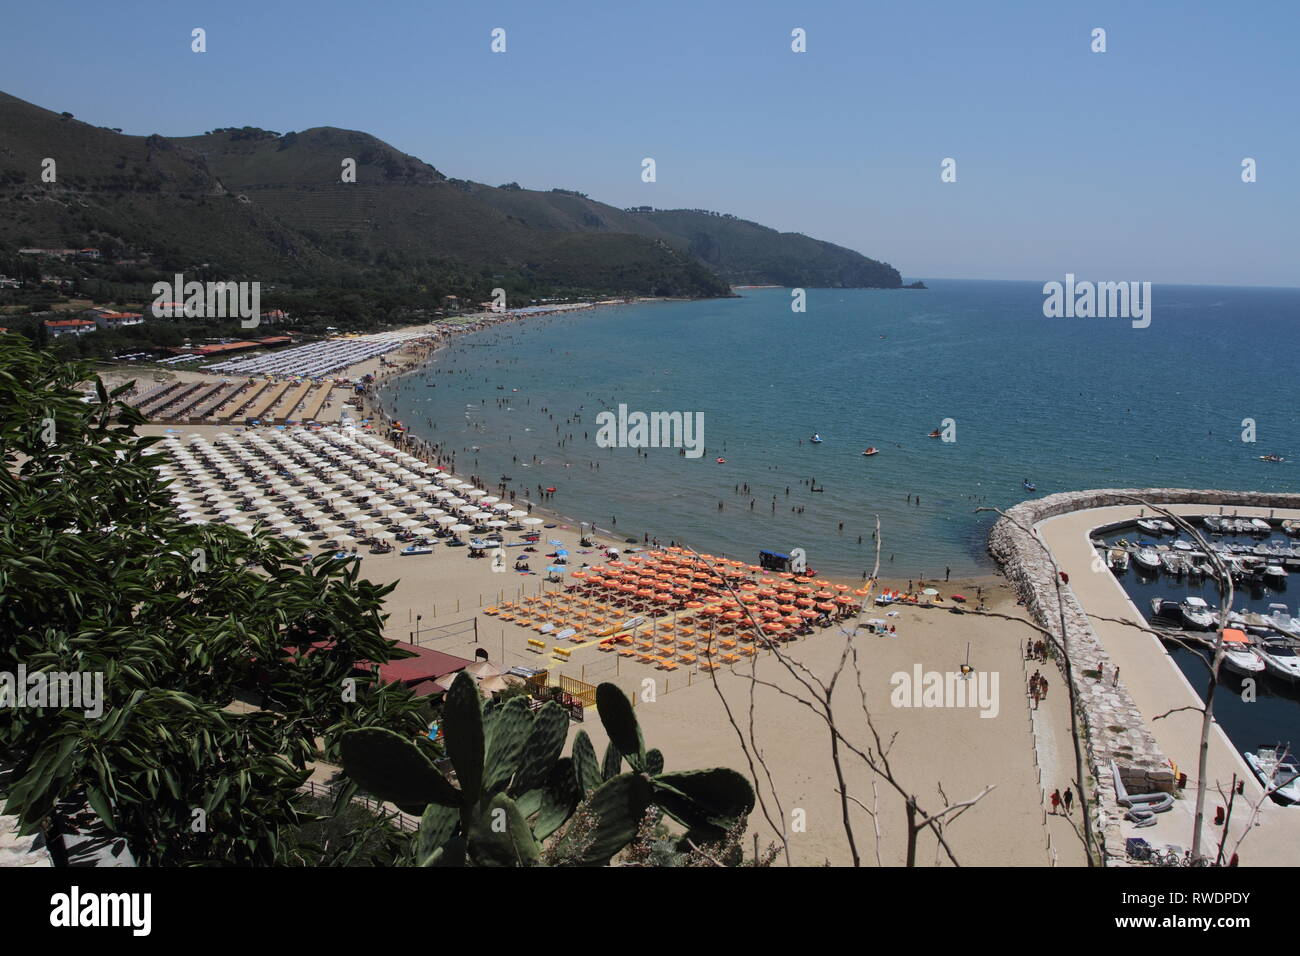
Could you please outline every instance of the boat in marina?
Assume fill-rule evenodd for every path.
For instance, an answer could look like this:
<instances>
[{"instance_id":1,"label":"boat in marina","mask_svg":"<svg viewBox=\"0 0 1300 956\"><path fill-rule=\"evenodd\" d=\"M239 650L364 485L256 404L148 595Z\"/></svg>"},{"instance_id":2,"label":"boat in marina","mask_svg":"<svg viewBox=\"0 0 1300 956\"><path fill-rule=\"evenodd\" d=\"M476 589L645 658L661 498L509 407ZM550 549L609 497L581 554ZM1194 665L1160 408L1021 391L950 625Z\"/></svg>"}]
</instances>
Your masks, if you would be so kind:
<instances>
[{"instance_id":1,"label":"boat in marina","mask_svg":"<svg viewBox=\"0 0 1300 956\"><path fill-rule=\"evenodd\" d=\"M1214 533L1221 533L1221 528L1220 519L1216 516L1205 516L1201 518L1202 524L1209 530Z\"/></svg>"},{"instance_id":2,"label":"boat in marina","mask_svg":"<svg viewBox=\"0 0 1300 956\"><path fill-rule=\"evenodd\" d=\"M1107 556L1107 562L1111 570L1120 572L1127 571L1130 561L1129 554L1127 550L1121 547L1115 547L1110 549Z\"/></svg>"},{"instance_id":3,"label":"boat in marina","mask_svg":"<svg viewBox=\"0 0 1300 956\"><path fill-rule=\"evenodd\" d=\"M1160 554L1150 547L1144 547L1138 549L1133 555L1133 559L1140 570L1153 571L1158 571L1161 565Z\"/></svg>"},{"instance_id":4,"label":"boat in marina","mask_svg":"<svg viewBox=\"0 0 1300 956\"><path fill-rule=\"evenodd\" d=\"M1285 580L1288 576L1288 572L1279 564L1274 563L1265 565L1263 571L1264 577L1276 580Z\"/></svg>"},{"instance_id":5,"label":"boat in marina","mask_svg":"<svg viewBox=\"0 0 1300 956\"><path fill-rule=\"evenodd\" d=\"M1215 626L1215 618L1206 602L1202 598L1194 596L1188 596L1180 606L1181 617L1186 627L1197 630L1212 630Z\"/></svg>"},{"instance_id":6,"label":"boat in marina","mask_svg":"<svg viewBox=\"0 0 1300 956\"><path fill-rule=\"evenodd\" d=\"M1300 658L1296 653L1295 644L1287 637L1274 636L1262 638L1257 647L1258 652L1263 659L1269 674L1291 681L1300 680Z\"/></svg>"},{"instance_id":7,"label":"boat in marina","mask_svg":"<svg viewBox=\"0 0 1300 956\"><path fill-rule=\"evenodd\" d=\"M1153 620L1160 619L1171 621L1181 622L1181 606L1178 601L1159 597L1153 597L1150 602L1151 611Z\"/></svg>"},{"instance_id":8,"label":"boat in marina","mask_svg":"<svg viewBox=\"0 0 1300 956\"><path fill-rule=\"evenodd\" d=\"M1300 520L1294 519L1286 519L1282 521L1280 526L1282 531L1289 535L1300 535Z\"/></svg>"},{"instance_id":9,"label":"boat in marina","mask_svg":"<svg viewBox=\"0 0 1300 956\"><path fill-rule=\"evenodd\" d=\"M1253 533L1258 533L1267 534L1272 532L1272 528L1267 521L1259 518L1252 518L1249 522L1250 528Z\"/></svg>"},{"instance_id":10,"label":"boat in marina","mask_svg":"<svg viewBox=\"0 0 1300 956\"><path fill-rule=\"evenodd\" d=\"M1289 752L1290 747L1262 745L1254 753L1244 752L1242 756L1275 802L1286 804L1294 804L1300 801L1300 769Z\"/></svg>"},{"instance_id":11,"label":"boat in marina","mask_svg":"<svg viewBox=\"0 0 1300 956\"><path fill-rule=\"evenodd\" d=\"M1160 536L1163 532L1160 522L1149 519L1139 519L1136 523L1139 529L1146 533L1155 536Z\"/></svg>"},{"instance_id":12,"label":"boat in marina","mask_svg":"<svg viewBox=\"0 0 1300 956\"><path fill-rule=\"evenodd\" d=\"M1274 603L1268 606L1269 613L1267 617L1270 626L1278 632L1293 638L1300 639L1300 621L1290 615L1286 604Z\"/></svg>"},{"instance_id":13,"label":"boat in marina","mask_svg":"<svg viewBox=\"0 0 1300 956\"><path fill-rule=\"evenodd\" d=\"M1193 544L1183 539L1179 539L1172 542L1172 547L1178 551L1189 552L1194 550Z\"/></svg>"},{"instance_id":14,"label":"boat in marina","mask_svg":"<svg viewBox=\"0 0 1300 956\"><path fill-rule=\"evenodd\" d=\"M1232 628L1225 628L1223 632L1223 654L1222 665L1231 671L1244 676L1250 676L1267 670L1263 660L1254 650L1247 634L1243 630Z\"/></svg>"},{"instance_id":15,"label":"boat in marina","mask_svg":"<svg viewBox=\"0 0 1300 956\"><path fill-rule=\"evenodd\" d=\"M1168 573L1175 576L1181 576L1188 571L1190 563L1186 556L1174 551L1160 552L1160 559L1163 569Z\"/></svg>"}]
</instances>

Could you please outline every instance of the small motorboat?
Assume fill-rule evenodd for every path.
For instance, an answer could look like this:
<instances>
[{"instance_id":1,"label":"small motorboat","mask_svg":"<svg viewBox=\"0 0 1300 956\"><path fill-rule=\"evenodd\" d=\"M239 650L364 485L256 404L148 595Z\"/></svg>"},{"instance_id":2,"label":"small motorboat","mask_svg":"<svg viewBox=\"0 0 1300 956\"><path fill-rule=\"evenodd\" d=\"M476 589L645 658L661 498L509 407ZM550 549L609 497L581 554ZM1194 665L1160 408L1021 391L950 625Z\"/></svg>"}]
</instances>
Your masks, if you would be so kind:
<instances>
[{"instance_id":1,"label":"small motorboat","mask_svg":"<svg viewBox=\"0 0 1300 956\"><path fill-rule=\"evenodd\" d=\"M1254 651L1246 634L1243 630L1235 628L1225 628L1223 632L1223 666L1239 675L1250 676L1267 670L1262 658Z\"/></svg>"},{"instance_id":2,"label":"small motorboat","mask_svg":"<svg viewBox=\"0 0 1300 956\"><path fill-rule=\"evenodd\" d=\"M1194 596L1188 596L1180 606L1181 617L1185 625L1189 628L1197 630L1212 630L1215 626L1215 618L1206 602L1202 598Z\"/></svg>"},{"instance_id":3,"label":"small motorboat","mask_svg":"<svg viewBox=\"0 0 1300 956\"><path fill-rule=\"evenodd\" d=\"M1154 596L1150 602L1151 610L1153 619L1163 619L1177 621L1181 621L1181 605L1177 601Z\"/></svg>"},{"instance_id":4,"label":"small motorboat","mask_svg":"<svg viewBox=\"0 0 1300 956\"><path fill-rule=\"evenodd\" d=\"M1287 680L1294 681L1300 678L1300 658L1296 654L1295 645L1286 637L1267 637L1262 639L1257 647L1258 652L1263 659L1269 673Z\"/></svg>"},{"instance_id":5,"label":"small motorboat","mask_svg":"<svg viewBox=\"0 0 1300 956\"><path fill-rule=\"evenodd\" d=\"M1289 753L1289 747L1263 745L1259 747L1255 753L1244 752L1242 756L1275 802L1286 804L1300 803L1300 770Z\"/></svg>"},{"instance_id":6,"label":"small motorboat","mask_svg":"<svg viewBox=\"0 0 1300 956\"><path fill-rule=\"evenodd\" d=\"M1108 565L1113 571L1122 572L1128 569L1130 560L1128 551L1120 547L1111 548L1108 554Z\"/></svg>"},{"instance_id":7,"label":"small motorboat","mask_svg":"<svg viewBox=\"0 0 1300 956\"><path fill-rule=\"evenodd\" d=\"M1272 528L1267 521L1259 518L1252 518L1249 523L1250 529L1253 533L1268 534L1272 532Z\"/></svg>"},{"instance_id":8,"label":"small motorboat","mask_svg":"<svg viewBox=\"0 0 1300 956\"><path fill-rule=\"evenodd\" d=\"M1133 555L1133 559L1141 570L1152 571L1158 571L1160 567L1160 554L1153 549L1148 547L1138 549Z\"/></svg>"},{"instance_id":9,"label":"small motorboat","mask_svg":"<svg viewBox=\"0 0 1300 956\"><path fill-rule=\"evenodd\" d=\"M1266 619L1272 628L1285 635L1300 639L1300 622L1290 616L1286 605L1279 603L1269 604L1269 613Z\"/></svg>"},{"instance_id":10,"label":"small motorboat","mask_svg":"<svg viewBox=\"0 0 1300 956\"><path fill-rule=\"evenodd\" d=\"M1266 564L1263 570L1264 577L1276 580L1285 580L1288 576L1288 572L1279 564Z\"/></svg>"},{"instance_id":11,"label":"small motorboat","mask_svg":"<svg viewBox=\"0 0 1300 956\"><path fill-rule=\"evenodd\" d=\"M1022 485L1025 490L1030 491L1036 491L1036 484L1030 482L1027 478L1022 480Z\"/></svg>"},{"instance_id":12,"label":"small motorboat","mask_svg":"<svg viewBox=\"0 0 1300 956\"><path fill-rule=\"evenodd\" d=\"M1172 547L1179 551L1186 552L1190 552L1194 550L1193 545L1189 542L1183 539L1179 539L1172 542Z\"/></svg>"},{"instance_id":13,"label":"small motorboat","mask_svg":"<svg viewBox=\"0 0 1300 956\"><path fill-rule=\"evenodd\" d=\"M1161 521L1153 519L1138 519L1136 523L1139 529L1146 533L1155 536L1159 536L1165 532Z\"/></svg>"},{"instance_id":14,"label":"small motorboat","mask_svg":"<svg viewBox=\"0 0 1300 956\"><path fill-rule=\"evenodd\" d=\"M1172 550L1163 552L1160 555L1162 566L1167 573L1177 576L1181 576L1187 572L1190 562L1185 556Z\"/></svg>"},{"instance_id":15,"label":"small motorboat","mask_svg":"<svg viewBox=\"0 0 1300 956\"><path fill-rule=\"evenodd\" d=\"M727 459L726 459L722 457L719 457L715 459L716 464L717 463L726 463Z\"/></svg>"},{"instance_id":16,"label":"small motorboat","mask_svg":"<svg viewBox=\"0 0 1300 956\"><path fill-rule=\"evenodd\" d=\"M821 443L824 441L818 433L814 433L810 440L811 443Z\"/></svg>"},{"instance_id":17,"label":"small motorboat","mask_svg":"<svg viewBox=\"0 0 1300 956\"><path fill-rule=\"evenodd\" d=\"M1284 457L1274 454L1258 456L1258 460L1269 462L1279 463L1285 461Z\"/></svg>"},{"instance_id":18,"label":"small motorboat","mask_svg":"<svg viewBox=\"0 0 1300 956\"><path fill-rule=\"evenodd\" d=\"M879 454L879 450L873 446L863 451L863 456L873 456Z\"/></svg>"},{"instance_id":19,"label":"small motorboat","mask_svg":"<svg viewBox=\"0 0 1300 956\"><path fill-rule=\"evenodd\" d=\"M940 438L942 437L940 429L935 428L928 436L930 438Z\"/></svg>"},{"instance_id":20,"label":"small motorboat","mask_svg":"<svg viewBox=\"0 0 1300 956\"><path fill-rule=\"evenodd\" d=\"M427 545L413 544L399 551L402 556L412 555L424 555L433 553L433 548Z\"/></svg>"}]
</instances>

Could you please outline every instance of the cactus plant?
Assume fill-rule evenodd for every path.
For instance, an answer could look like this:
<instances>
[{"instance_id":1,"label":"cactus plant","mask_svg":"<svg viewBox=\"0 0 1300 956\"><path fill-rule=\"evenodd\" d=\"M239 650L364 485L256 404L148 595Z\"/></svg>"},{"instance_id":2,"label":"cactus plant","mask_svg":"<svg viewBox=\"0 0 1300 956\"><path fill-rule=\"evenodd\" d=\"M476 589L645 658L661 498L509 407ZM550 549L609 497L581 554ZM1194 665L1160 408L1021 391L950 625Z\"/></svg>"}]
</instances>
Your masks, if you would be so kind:
<instances>
[{"instance_id":1,"label":"cactus plant","mask_svg":"<svg viewBox=\"0 0 1300 956\"><path fill-rule=\"evenodd\" d=\"M754 808L754 792L745 776L725 768L665 773L662 753L647 749L630 702L613 683L597 688L597 711L611 741L600 763L587 733L576 733L570 757L561 757L569 718L560 706L550 701L534 716L523 698L513 698L504 705L485 712L475 679L463 673L454 680L444 703L443 726L446 751L456 775L457 786L442 775L418 745L388 730L371 728L348 731L339 741L344 768L357 785L378 798L422 814L415 855L419 865L536 866L542 844L570 819L582 803L588 819L579 837L559 836L560 857L584 865L603 865L635 838L647 807L654 803L686 828L688 837L705 842L717 839ZM621 773L623 760L632 768Z\"/></svg>"},{"instance_id":2,"label":"cactus plant","mask_svg":"<svg viewBox=\"0 0 1300 956\"><path fill-rule=\"evenodd\" d=\"M573 794L552 778L552 768L563 746L568 718L560 706L548 703L535 717L523 698L514 698L486 715L475 679L461 673L447 693L443 715L444 741L459 787L445 778L416 744L390 731L372 728L349 731L339 741L344 767L356 785L377 797L423 814L415 848L420 865L461 865L467 860L477 865L534 865L539 857L538 840L527 824L528 813L551 808L547 819L552 831L572 812ZM547 802L546 788L553 785L560 791Z\"/></svg>"}]
</instances>

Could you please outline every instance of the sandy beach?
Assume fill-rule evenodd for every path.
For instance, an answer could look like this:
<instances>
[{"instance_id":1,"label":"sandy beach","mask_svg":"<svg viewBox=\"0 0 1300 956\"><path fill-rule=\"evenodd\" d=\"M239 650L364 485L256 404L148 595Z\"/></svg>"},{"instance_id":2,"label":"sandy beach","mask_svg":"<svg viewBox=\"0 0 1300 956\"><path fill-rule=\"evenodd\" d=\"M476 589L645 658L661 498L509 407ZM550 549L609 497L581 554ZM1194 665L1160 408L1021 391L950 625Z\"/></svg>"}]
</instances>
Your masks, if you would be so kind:
<instances>
[{"instance_id":1,"label":"sandy beach","mask_svg":"<svg viewBox=\"0 0 1300 956\"><path fill-rule=\"evenodd\" d=\"M863 710L868 709L897 781L929 813L978 797L944 832L957 861L966 865L1081 865L1085 859L1074 819L1048 814L1046 794L1069 784L1073 763L1066 698L1059 690L1034 708L1026 691L1025 643L1036 632L995 617L951 613L951 594L982 595L989 611L1024 619L1006 583L993 575L935 583L945 605L873 607L865 616L886 620L897 632L883 637L841 623L780 647L788 667L770 650L710 673L689 665L670 673L599 648L596 638L566 646L567 660L558 660L536 630L505 621L487 609L574 585L566 574L560 584L545 581L552 540L568 551L571 571L606 561L605 548L640 551L621 536L597 532L593 547L583 547L576 523L535 505L532 513L545 519L537 551L524 553L519 534L506 534L506 570L494 573L491 560L468 559L466 550L436 546L431 555L372 554L361 548L363 577L397 585L386 601L385 636L469 659L482 648L500 668L528 667L592 683L613 682L633 697L649 745L664 751L670 769L732 766L754 778L762 801L749 823L764 845L786 832L792 865L850 865L853 861L825 719L809 706L808 678L830 682L849 646L853 651L830 699L838 727L855 749L875 755L877 746ZM903 797L844 747L840 757L858 858L864 865L904 863L906 828ZM896 687L922 673L956 674L965 663L974 669L971 696L979 685L987 694L985 707L961 706L897 706ZM336 373L355 381L370 373L381 382L430 362L437 346L423 342ZM153 424L140 432L186 440L243 432L242 426ZM386 432L381 414L340 386L320 418L333 423L347 401L356 420L375 415L375 434ZM947 855L928 831L918 838L919 865L951 865ZM607 741L593 707L570 731L586 730L600 751ZM401 446L429 462L438 460L435 449L407 439ZM920 582L878 581L876 590L917 588ZM115 383L131 377L131 369L113 369L104 378ZM532 573L514 572L515 557L527 557ZM211 378L195 371L176 370L177 378ZM862 581L827 582L859 587Z\"/></svg>"},{"instance_id":2,"label":"sandy beach","mask_svg":"<svg viewBox=\"0 0 1300 956\"><path fill-rule=\"evenodd\" d=\"M386 636L470 659L482 648L499 667L536 667L592 684L611 681L634 697L648 742L665 752L670 768L749 767L749 758L726 717L725 700L746 736L768 767L756 773L772 824L757 810L750 824L765 845L784 823L793 865L850 864L853 859L843 825L837 781L824 720L792 696L808 693L771 651L710 674L689 666L670 673L599 649L596 639L565 645L569 660L554 660L549 639L540 654L529 648L539 633L489 613L488 608L565 588L544 578L552 540L568 550L571 570L606 560L600 549L582 547L578 527L548 519L537 550L526 555L533 573L516 573L511 566L523 548L507 546L507 570L494 573L491 560L468 559L466 550L436 546L432 555L362 554L363 577L398 585L387 599ZM889 620L898 633L881 637L834 626L782 646L792 666L829 681L848 642L856 651L862 689L851 663L831 699L843 734L864 752L875 746L862 711L864 698L882 740L894 740L888 756L899 781L930 813L993 788L945 832L960 862L1000 865L1074 865L1084 858L1067 820L1046 815L1044 793L1066 785L1069 771L1068 722L1059 692L1033 711L1025 693L1024 641L1033 633L995 618L952 614L944 607L873 608L867 616ZM871 817L863 807L880 809L879 861L887 865L903 863L905 832L902 798L865 768L859 758L845 755L843 767L861 862L874 865L878 854ZM995 692L984 716L972 706L893 706L894 675L927 672L954 673L967 661ZM955 580L939 586L942 595L983 593L990 610L1020 615L1005 584L990 578ZM211 439L232 427L151 425L142 433ZM931 836L921 835L919 863L948 863ZM606 741L593 708L581 726L601 749ZM598 538L596 544L627 549L621 539ZM508 546L520 541L519 534L507 534Z\"/></svg>"}]
</instances>

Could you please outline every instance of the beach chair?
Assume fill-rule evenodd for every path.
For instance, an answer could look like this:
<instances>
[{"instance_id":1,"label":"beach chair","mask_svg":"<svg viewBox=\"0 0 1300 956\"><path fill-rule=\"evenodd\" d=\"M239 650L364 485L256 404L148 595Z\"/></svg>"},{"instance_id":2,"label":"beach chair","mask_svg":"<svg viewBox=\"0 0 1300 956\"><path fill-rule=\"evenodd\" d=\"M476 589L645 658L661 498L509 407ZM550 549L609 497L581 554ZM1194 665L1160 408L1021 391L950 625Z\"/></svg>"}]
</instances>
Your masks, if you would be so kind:
<instances>
[{"instance_id":1,"label":"beach chair","mask_svg":"<svg viewBox=\"0 0 1300 956\"><path fill-rule=\"evenodd\" d=\"M545 651L546 645L543 641L535 639L528 639L527 644L528 650L541 654Z\"/></svg>"},{"instance_id":2,"label":"beach chair","mask_svg":"<svg viewBox=\"0 0 1300 956\"><path fill-rule=\"evenodd\" d=\"M738 655L733 653L725 653L719 656L724 663L733 664L739 662L742 658Z\"/></svg>"},{"instance_id":3,"label":"beach chair","mask_svg":"<svg viewBox=\"0 0 1300 956\"><path fill-rule=\"evenodd\" d=\"M738 648L738 652L742 655L749 657L756 655L756 649L751 645L747 645Z\"/></svg>"},{"instance_id":4,"label":"beach chair","mask_svg":"<svg viewBox=\"0 0 1300 956\"><path fill-rule=\"evenodd\" d=\"M612 652L616 650L616 646L611 639L606 639L599 642L598 646L598 650L602 652Z\"/></svg>"},{"instance_id":5,"label":"beach chair","mask_svg":"<svg viewBox=\"0 0 1300 956\"><path fill-rule=\"evenodd\" d=\"M678 660L686 664L691 664L697 661L696 655L689 653L682 653L678 655Z\"/></svg>"},{"instance_id":6,"label":"beach chair","mask_svg":"<svg viewBox=\"0 0 1300 956\"><path fill-rule=\"evenodd\" d=\"M661 659L657 667L662 670L669 671L675 671L679 665L670 659L664 658L666 659Z\"/></svg>"},{"instance_id":7,"label":"beach chair","mask_svg":"<svg viewBox=\"0 0 1300 956\"><path fill-rule=\"evenodd\" d=\"M718 664L712 661L704 661L699 664L699 669L703 671L715 671L719 666Z\"/></svg>"},{"instance_id":8,"label":"beach chair","mask_svg":"<svg viewBox=\"0 0 1300 956\"><path fill-rule=\"evenodd\" d=\"M625 658L637 657L637 651L633 650L633 649L625 647L618 649L618 656Z\"/></svg>"},{"instance_id":9,"label":"beach chair","mask_svg":"<svg viewBox=\"0 0 1300 956\"><path fill-rule=\"evenodd\" d=\"M651 654L644 652L638 652L636 655L638 661L642 663L654 663L659 659Z\"/></svg>"},{"instance_id":10,"label":"beach chair","mask_svg":"<svg viewBox=\"0 0 1300 956\"><path fill-rule=\"evenodd\" d=\"M733 639L724 639L719 642L721 647L729 650L734 648L737 646L737 642Z\"/></svg>"},{"instance_id":11,"label":"beach chair","mask_svg":"<svg viewBox=\"0 0 1300 956\"><path fill-rule=\"evenodd\" d=\"M500 609L494 606L492 607L488 607L483 609L483 613L487 615L494 616L498 615L500 613Z\"/></svg>"}]
</instances>

